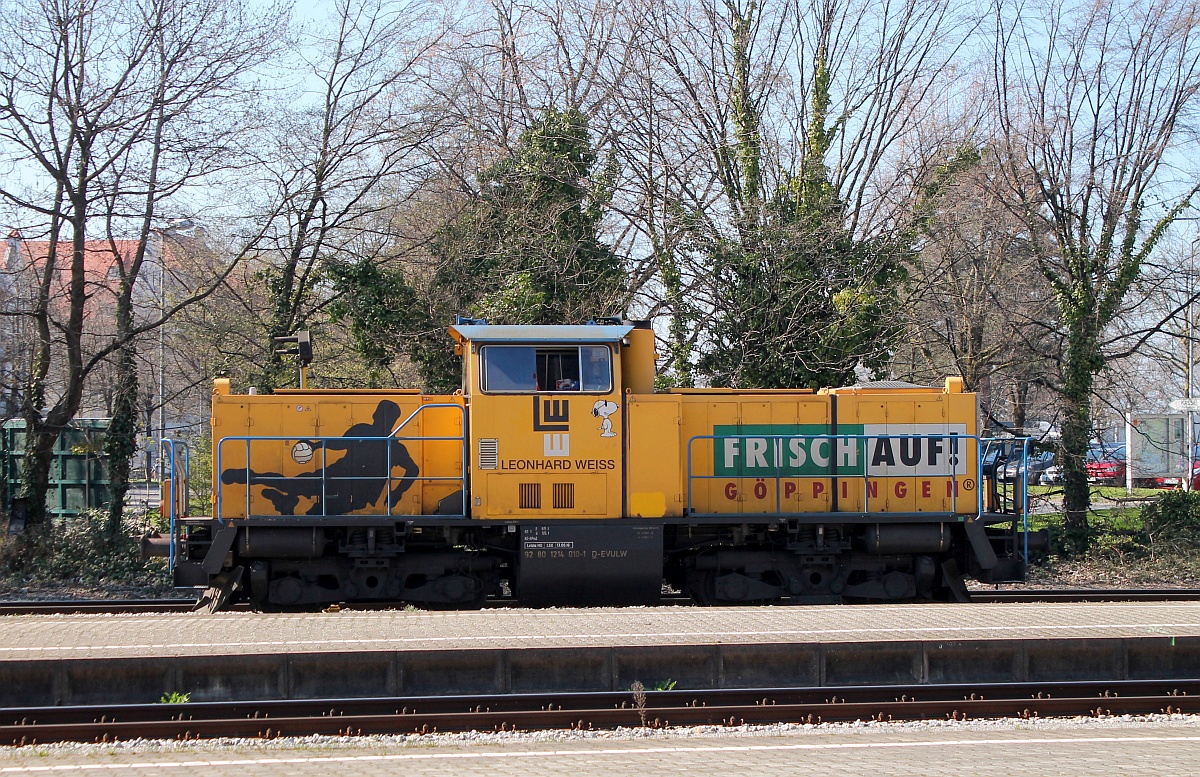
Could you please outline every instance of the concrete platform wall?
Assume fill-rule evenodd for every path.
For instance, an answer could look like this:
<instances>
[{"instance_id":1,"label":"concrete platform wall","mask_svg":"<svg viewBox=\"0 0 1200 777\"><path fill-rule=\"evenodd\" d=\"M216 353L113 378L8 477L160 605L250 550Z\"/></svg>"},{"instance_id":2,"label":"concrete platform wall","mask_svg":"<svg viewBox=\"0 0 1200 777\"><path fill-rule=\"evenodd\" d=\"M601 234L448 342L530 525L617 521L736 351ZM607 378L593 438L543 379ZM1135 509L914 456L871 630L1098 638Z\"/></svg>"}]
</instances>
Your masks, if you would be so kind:
<instances>
[{"instance_id":1,"label":"concrete platform wall","mask_svg":"<svg viewBox=\"0 0 1200 777\"><path fill-rule=\"evenodd\" d=\"M1187 679L1200 677L1200 637L847 643L799 643L597 648L518 648L502 650L324 652L259 655L0 661L0 707L154 702L169 692L187 693L195 701L627 690L635 680L652 689L672 679L678 689L1131 679Z\"/></svg>"}]
</instances>

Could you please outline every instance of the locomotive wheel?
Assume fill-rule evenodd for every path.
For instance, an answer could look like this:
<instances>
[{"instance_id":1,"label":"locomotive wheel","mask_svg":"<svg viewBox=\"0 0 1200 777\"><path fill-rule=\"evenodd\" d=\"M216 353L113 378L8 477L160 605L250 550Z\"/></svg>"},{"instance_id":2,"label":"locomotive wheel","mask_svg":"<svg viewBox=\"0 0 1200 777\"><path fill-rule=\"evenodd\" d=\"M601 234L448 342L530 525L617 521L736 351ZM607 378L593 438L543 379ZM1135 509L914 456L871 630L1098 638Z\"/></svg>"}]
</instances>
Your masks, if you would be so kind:
<instances>
[{"instance_id":1,"label":"locomotive wheel","mask_svg":"<svg viewBox=\"0 0 1200 777\"><path fill-rule=\"evenodd\" d=\"M716 606L718 602L715 591L717 574L715 570L702 571L704 572L695 571L689 574L686 593L698 606Z\"/></svg>"}]
</instances>

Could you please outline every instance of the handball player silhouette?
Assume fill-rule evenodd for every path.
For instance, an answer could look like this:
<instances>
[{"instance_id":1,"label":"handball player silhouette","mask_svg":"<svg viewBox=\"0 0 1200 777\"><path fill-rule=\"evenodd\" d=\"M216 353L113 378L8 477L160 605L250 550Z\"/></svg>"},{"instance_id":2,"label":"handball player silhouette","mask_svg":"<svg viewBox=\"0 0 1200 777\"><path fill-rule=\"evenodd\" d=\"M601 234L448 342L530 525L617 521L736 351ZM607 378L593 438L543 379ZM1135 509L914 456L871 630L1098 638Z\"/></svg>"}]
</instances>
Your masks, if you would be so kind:
<instances>
[{"instance_id":1,"label":"handball player silhouette","mask_svg":"<svg viewBox=\"0 0 1200 777\"><path fill-rule=\"evenodd\" d=\"M250 485L264 485L262 495L272 503L280 515L294 515L301 497L315 499L307 515L331 515L348 514L378 503L389 485L388 450L390 445L392 467L402 467L403 475L391 490L391 506L395 506L403 495L413 484L419 468L404 445L395 438L374 440L348 439L305 440L314 452L323 446L330 455L334 451L346 451L345 455L322 468L299 477L289 477L276 473L249 472ZM388 438L401 416L399 405L390 400L383 400L377 406L371 423L360 423L352 426L343 433L342 438ZM221 482L227 485L247 483L247 467L225 469L221 474ZM326 510L322 510L322 475L325 485Z\"/></svg>"}]
</instances>

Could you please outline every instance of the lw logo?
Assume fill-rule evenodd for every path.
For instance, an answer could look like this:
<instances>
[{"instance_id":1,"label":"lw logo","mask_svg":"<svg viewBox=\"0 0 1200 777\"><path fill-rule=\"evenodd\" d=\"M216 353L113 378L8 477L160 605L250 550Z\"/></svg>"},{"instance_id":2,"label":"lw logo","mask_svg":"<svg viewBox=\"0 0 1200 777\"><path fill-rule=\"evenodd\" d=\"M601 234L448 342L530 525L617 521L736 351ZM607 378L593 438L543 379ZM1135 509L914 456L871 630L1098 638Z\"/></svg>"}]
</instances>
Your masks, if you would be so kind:
<instances>
[{"instance_id":1,"label":"lw logo","mask_svg":"<svg viewBox=\"0 0 1200 777\"><path fill-rule=\"evenodd\" d=\"M567 399L544 399L534 395L533 400L534 407L533 422L533 431L554 432L565 432L569 430L569 403Z\"/></svg>"},{"instance_id":2,"label":"lw logo","mask_svg":"<svg viewBox=\"0 0 1200 777\"><path fill-rule=\"evenodd\" d=\"M565 433L552 433L548 434L544 434L544 455L548 457L551 456L569 456L569 434Z\"/></svg>"},{"instance_id":3,"label":"lw logo","mask_svg":"<svg viewBox=\"0 0 1200 777\"><path fill-rule=\"evenodd\" d=\"M534 396L533 430L544 432L553 432L544 434L544 455L548 457L565 457L570 455L569 431L569 403L567 399L546 399Z\"/></svg>"}]
</instances>

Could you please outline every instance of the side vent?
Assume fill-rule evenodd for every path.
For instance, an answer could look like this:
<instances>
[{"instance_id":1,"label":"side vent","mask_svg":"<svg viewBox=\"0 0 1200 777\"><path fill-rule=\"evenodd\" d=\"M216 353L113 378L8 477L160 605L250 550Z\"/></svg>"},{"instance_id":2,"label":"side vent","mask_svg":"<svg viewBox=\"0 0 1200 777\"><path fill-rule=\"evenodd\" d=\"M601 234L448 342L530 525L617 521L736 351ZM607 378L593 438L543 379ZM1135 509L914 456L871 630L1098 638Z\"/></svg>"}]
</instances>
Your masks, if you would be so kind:
<instances>
[{"instance_id":1,"label":"side vent","mask_svg":"<svg viewBox=\"0 0 1200 777\"><path fill-rule=\"evenodd\" d=\"M523 483L519 485L519 508L524 509L541 509L541 485L537 483Z\"/></svg>"},{"instance_id":2,"label":"side vent","mask_svg":"<svg viewBox=\"0 0 1200 777\"><path fill-rule=\"evenodd\" d=\"M555 483L553 486L553 508L558 509L574 509L575 504L574 495L574 483Z\"/></svg>"},{"instance_id":3,"label":"side vent","mask_svg":"<svg viewBox=\"0 0 1200 777\"><path fill-rule=\"evenodd\" d=\"M478 457L480 470L493 470L498 469L498 439L480 439L478 442Z\"/></svg>"}]
</instances>

